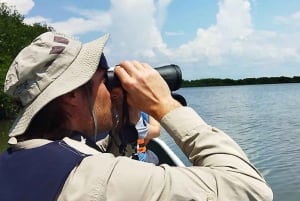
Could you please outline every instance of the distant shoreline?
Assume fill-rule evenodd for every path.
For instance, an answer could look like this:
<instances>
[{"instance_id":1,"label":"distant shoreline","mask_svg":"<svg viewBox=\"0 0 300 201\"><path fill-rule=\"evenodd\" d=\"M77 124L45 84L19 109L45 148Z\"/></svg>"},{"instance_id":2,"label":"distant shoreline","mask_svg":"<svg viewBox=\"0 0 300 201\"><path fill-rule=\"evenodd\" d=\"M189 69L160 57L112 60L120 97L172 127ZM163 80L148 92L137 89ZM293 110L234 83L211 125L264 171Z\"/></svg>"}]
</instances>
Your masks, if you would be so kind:
<instances>
[{"instance_id":1,"label":"distant shoreline","mask_svg":"<svg viewBox=\"0 0 300 201\"><path fill-rule=\"evenodd\" d=\"M226 79L214 78L209 78L194 80L183 80L182 87L182 88L189 87L197 87L218 86L226 86L243 85L247 85L268 84L272 84L293 83L300 83L300 76L289 77L281 76L279 77L270 77L250 78L240 79L236 80L227 78Z\"/></svg>"}]
</instances>

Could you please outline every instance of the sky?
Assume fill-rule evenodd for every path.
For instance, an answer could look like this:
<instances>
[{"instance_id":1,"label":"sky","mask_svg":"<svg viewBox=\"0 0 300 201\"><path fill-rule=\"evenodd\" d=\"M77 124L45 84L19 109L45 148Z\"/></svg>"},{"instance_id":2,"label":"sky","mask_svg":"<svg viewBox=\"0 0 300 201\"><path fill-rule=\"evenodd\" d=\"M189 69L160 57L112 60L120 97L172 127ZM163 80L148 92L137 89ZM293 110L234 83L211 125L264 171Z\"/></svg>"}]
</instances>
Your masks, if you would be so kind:
<instances>
[{"instance_id":1,"label":"sky","mask_svg":"<svg viewBox=\"0 0 300 201\"><path fill-rule=\"evenodd\" d=\"M124 60L136 60L148 63L154 67L170 64L175 64L181 67L184 80L192 80L206 78L221 78L240 79L258 77L291 76L300 76L300 0L294 0L84 0L0 0L16 8L25 17L24 22L28 24L39 22L53 27L56 31L74 36L85 43L94 40L106 33L110 33L110 38L104 50L110 66L114 66Z\"/></svg>"}]
</instances>

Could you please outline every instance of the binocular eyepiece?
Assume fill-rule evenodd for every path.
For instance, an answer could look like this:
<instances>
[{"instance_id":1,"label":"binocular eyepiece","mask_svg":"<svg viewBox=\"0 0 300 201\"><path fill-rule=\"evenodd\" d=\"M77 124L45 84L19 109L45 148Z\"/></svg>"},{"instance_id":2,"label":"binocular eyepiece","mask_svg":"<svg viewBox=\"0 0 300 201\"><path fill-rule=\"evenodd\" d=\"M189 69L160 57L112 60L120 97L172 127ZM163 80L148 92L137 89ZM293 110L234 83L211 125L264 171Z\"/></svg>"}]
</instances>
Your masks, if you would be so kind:
<instances>
[{"instance_id":1,"label":"binocular eyepiece","mask_svg":"<svg viewBox=\"0 0 300 201\"><path fill-rule=\"evenodd\" d=\"M179 66L172 64L168 65L167 65L159 67L153 68L158 71L160 75L161 75L168 85L171 91L175 91L179 89L181 87L182 81L182 73ZM117 87L121 87L121 83L119 79L115 74L114 72L114 68L109 68L107 72L107 74L106 87L110 90Z\"/></svg>"}]
</instances>

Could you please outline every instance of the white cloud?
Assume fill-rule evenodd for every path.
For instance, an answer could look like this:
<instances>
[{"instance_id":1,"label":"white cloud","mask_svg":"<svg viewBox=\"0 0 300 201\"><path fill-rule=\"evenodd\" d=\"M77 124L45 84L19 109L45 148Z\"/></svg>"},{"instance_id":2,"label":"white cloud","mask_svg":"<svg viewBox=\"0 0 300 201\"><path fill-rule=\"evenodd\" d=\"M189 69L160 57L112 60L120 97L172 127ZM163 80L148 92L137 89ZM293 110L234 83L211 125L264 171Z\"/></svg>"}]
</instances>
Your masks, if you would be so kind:
<instances>
[{"instance_id":1,"label":"white cloud","mask_svg":"<svg viewBox=\"0 0 300 201\"><path fill-rule=\"evenodd\" d=\"M161 28L165 22L165 20L167 13L167 9L169 5L171 2L171 0L159 0L154 4L156 9L156 13L155 17L157 22L158 27Z\"/></svg>"},{"instance_id":2,"label":"white cloud","mask_svg":"<svg viewBox=\"0 0 300 201\"><path fill-rule=\"evenodd\" d=\"M72 18L67 19L69 20L58 22L51 22L49 24L56 29L54 30L61 32L72 35L79 35L94 31L101 31L105 30L107 26L111 23L110 16L106 14L100 13L96 14L98 15L93 15L93 17L91 18L84 17Z\"/></svg>"},{"instance_id":3,"label":"white cloud","mask_svg":"<svg viewBox=\"0 0 300 201\"><path fill-rule=\"evenodd\" d=\"M116 0L112 0L110 14L112 18L112 24L109 28L112 38L112 46L109 46L111 51L118 53L112 55L112 60L117 61L125 59L129 59L138 58L144 61L154 61L159 54L167 54L166 44L164 43L155 17L158 11L163 12L166 4L161 3L155 4L155 1L151 0L146 0L142 1L138 0L126 0L120 1ZM164 7L164 9L156 7L161 5Z\"/></svg>"},{"instance_id":4,"label":"white cloud","mask_svg":"<svg viewBox=\"0 0 300 201\"><path fill-rule=\"evenodd\" d=\"M32 17L26 18L24 19L24 23L32 25L35 23L47 24L48 25L50 24L51 20L43 17L41 16L34 16L36 17Z\"/></svg>"},{"instance_id":5,"label":"white cloud","mask_svg":"<svg viewBox=\"0 0 300 201\"><path fill-rule=\"evenodd\" d=\"M183 31L173 32L168 31L164 33L166 34L164 35L169 36L177 36L184 35L184 32Z\"/></svg>"},{"instance_id":6,"label":"white cloud","mask_svg":"<svg viewBox=\"0 0 300 201\"><path fill-rule=\"evenodd\" d=\"M54 28L56 31L64 33L69 35L73 35L76 36L88 33L94 31L105 31L106 29L111 23L110 15L107 13L102 12L94 10L80 10L76 8L66 8L69 10L81 16L79 17L72 17L66 20L62 21L58 21L54 22L53 20L49 18L45 18L41 16L30 17L24 19L24 22L28 24L39 23L46 24Z\"/></svg>"},{"instance_id":7,"label":"white cloud","mask_svg":"<svg viewBox=\"0 0 300 201\"><path fill-rule=\"evenodd\" d=\"M5 3L9 6L15 6L15 7L18 11L19 12L23 15L25 15L34 7L34 3L33 0L0 0L0 3Z\"/></svg>"},{"instance_id":8,"label":"white cloud","mask_svg":"<svg viewBox=\"0 0 300 201\"><path fill-rule=\"evenodd\" d=\"M244 0L224 0L219 3L219 11L217 15L217 21L215 25L213 25L206 29L199 28L197 32L196 38L195 38L187 43L180 46L176 52L175 57L184 60L192 60L197 57L199 62L205 60L210 65L222 65L226 58L232 51L237 50L234 45L237 45L243 48L243 46L241 46L253 32L252 27L250 12L250 6L248 1Z\"/></svg>"},{"instance_id":9,"label":"white cloud","mask_svg":"<svg viewBox=\"0 0 300 201\"><path fill-rule=\"evenodd\" d=\"M279 16L275 17L275 22L279 24L282 24L290 26L294 26L298 28L300 28L300 11L295 13L294 13L288 16Z\"/></svg>"}]
</instances>

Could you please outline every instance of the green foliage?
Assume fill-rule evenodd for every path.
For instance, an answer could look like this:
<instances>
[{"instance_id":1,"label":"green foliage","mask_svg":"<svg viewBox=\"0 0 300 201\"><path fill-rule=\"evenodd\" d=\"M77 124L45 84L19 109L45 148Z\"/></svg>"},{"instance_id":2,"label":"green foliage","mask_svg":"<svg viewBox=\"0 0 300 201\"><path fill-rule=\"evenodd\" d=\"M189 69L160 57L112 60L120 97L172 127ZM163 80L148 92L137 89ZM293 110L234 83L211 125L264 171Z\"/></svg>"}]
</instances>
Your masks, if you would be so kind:
<instances>
[{"instance_id":1,"label":"green foliage","mask_svg":"<svg viewBox=\"0 0 300 201\"><path fill-rule=\"evenodd\" d=\"M0 119L2 119L15 116L18 110L13 100L4 93L3 89L5 77L7 71L14 58L16 57L19 51L29 44L35 38L42 33L51 30L52 28L45 25L37 24L32 25L28 25L23 22L24 17L14 9L9 7L4 3L0 3Z\"/></svg>"}]
</instances>

